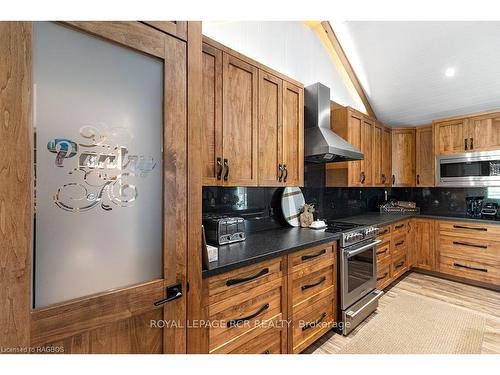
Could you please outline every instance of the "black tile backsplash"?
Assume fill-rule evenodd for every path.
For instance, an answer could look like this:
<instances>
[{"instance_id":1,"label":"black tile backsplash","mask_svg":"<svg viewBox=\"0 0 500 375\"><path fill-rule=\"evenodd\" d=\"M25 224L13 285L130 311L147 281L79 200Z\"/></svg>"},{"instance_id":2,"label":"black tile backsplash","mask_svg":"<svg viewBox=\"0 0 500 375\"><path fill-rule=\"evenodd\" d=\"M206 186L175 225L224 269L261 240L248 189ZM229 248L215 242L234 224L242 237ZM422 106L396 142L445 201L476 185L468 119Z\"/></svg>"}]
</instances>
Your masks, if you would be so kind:
<instances>
[{"instance_id":1,"label":"black tile backsplash","mask_svg":"<svg viewBox=\"0 0 500 375\"><path fill-rule=\"evenodd\" d=\"M485 198L485 202L495 202L500 204L500 188L352 188L336 188L324 187L324 166L320 165L305 164L305 185L302 189L306 202L314 204L316 209L315 218L327 218L338 219L367 212L379 211L379 205L384 202L386 190L389 199L412 201L416 202L422 213L441 215L466 216L466 197L481 196ZM255 231L287 225L281 213L281 194L284 188L242 187L203 187L203 213L213 213L242 216L247 219L247 231Z\"/></svg>"}]
</instances>

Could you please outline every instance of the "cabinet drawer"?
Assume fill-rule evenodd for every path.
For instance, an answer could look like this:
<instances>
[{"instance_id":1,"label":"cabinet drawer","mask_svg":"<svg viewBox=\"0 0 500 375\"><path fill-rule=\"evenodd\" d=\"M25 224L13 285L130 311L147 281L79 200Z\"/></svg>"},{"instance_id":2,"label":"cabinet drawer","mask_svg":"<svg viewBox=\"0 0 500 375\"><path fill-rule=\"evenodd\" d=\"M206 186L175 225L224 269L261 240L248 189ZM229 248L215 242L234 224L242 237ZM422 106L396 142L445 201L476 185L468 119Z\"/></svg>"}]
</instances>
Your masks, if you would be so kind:
<instances>
[{"instance_id":1,"label":"cabinet drawer","mask_svg":"<svg viewBox=\"0 0 500 375\"><path fill-rule=\"evenodd\" d=\"M407 268L407 257L405 253L392 257L391 268L390 273L391 271L391 278L394 279L398 278L400 276L406 272Z\"/></svg>"},{"instance_id":2,"label":"cabinet drawer","mask_svg":"<svg viewBox=\"0 0 500 375\"><path fill-rule=\"evenodd\" d=\"M304 268L319 267L326 266L333 263L335 257L336 243L330 243L321 245L303 250L299 251L288 256L289 263L291 272L295 272Z\"/></svg>"},{"instance_id":3,"label":"cabinet drawer","mask_svg":"<svg viewBox=\"0 0 500 375\"><path fill-rule=\"evenodd\" d=\"M385 225L387 226L380 227L378 230L378 237L383 237L391 234L391 225Z\"/></svg>"},{"instance_id":4,"label":"cabinet drawer","mask_svg":"<svg viewBox=\"0 0 500 375\"><path fill-rule=\"evenodd\" d=\"M310 304L295 315L293 319L292 336L293 334L293 353L299 353L305 349L322 335L332 328L335 317L334 312L334 306L333 295L319 300L312 304Z\"/></svg>"},{"instance_id":5,"label":"cabinet drawer","mask_svg":"<svg viewBox=\"0 0 500 375\"><path fill-rule=\"evenodd\" d=\"M381 262L385 259L390 259L391 251L391 241L389 240L390 241L383 242L377 245L376 256L377 263Z\"/></svg>"},{"instance_id":6,"label":"cabinet drawer","mask_svg":"<svg viewBox=\"0 0 500 375\"><path fill-rule=\"evenodd\" d=\"M440 255L447 256L453 258L465 260L472 260L483 263L489 264L496 267L500 267L500 242L496 242L482 239L467 238L446 236L440 236Z\"/></svg>"},{"instance_id":7,"label":"cabinet drawer","mask_svg":"<svg viewBox=\"0 0 500 375\"><path fill-rule=\"evenodd\" d=\"M270 285L274 288L262 294L255 295L254 291L240 295L238 300L232 298L210 305L209 312L211 325L209 331L209 343L210 351L218 350L221 346L226 345L246 332L259 328L259 323L272 319L272 318L282 314L282 287L273 282Z\"/></svg>"},{"instance_id":8,"label":"cabinet drawer","mask_svg":"<svg viewBox=\"0 0 500 375\"><path fill-rule=\"evenodd\" d=\"M208 282L209 304L216 303L227 298L233 297L241 293L250 291L256 288L267 289L271 282L282 279L284 270L283 259L277 258L239 269L215 276L209 278Z\"/></svg>"},{"instance_id":9,"label":"cabinet drawer","mask_svg":"<svg viewBox=\"0 0 500 375\"><path fill-rule=\"evenodd\" d=\"M391 229L393 237L396 235L405 233L406 234L407 233L409 228L408 227L409 223L408 220L403 220L405 221L400 221L395 223L391 225Z\"/></svg>"},{"instance_id":10,"label":"cabinet drawer","mask_svg":"<svg viewBox=\"0 0 500 375\"><path fill-rule=\"evenodd\" d=\"M390 277L391 272L390 269L391 263L390 259L387 259L382 262L377 262L377 288L382 290L383 289L391 282L391 275Z\"/></svg>"},{"instance_id":11,"label":"cabinet drawer","mask_svg":"<svg viewBox=\"0 0 500 375\"><path fill-rule=\"evenodd\" d=\"M333 265L323 268L315 272L309 273L304 275L301 271L295 273L291 275L292 283L292 306L294 315L299 310L311 303L311 297L318 295L323 296L334 294L334 285L335 281L334 266Z\"/></svg>"},{"instance_id":12,"label":"cabinet drawer","mask_svg":"<svg viewBox=\"0 0 500 375\"><path fill-rule=\"evenodd\" d=\"M455 257L452 257L442 254L440 256L440 272L441 272L469 279L487 283L499 285L500 283L500 268L497 266L473 260L467 260Z\"/></svg>"},{"instance_id":13,"label":"cabinet drawer","mask_svg":"<svg viewBox=\"0 0 500 375\"><path fill-rule=\"evenodd\" d=\"M500 225L490 225L481 223L467 222L439 221L439 229L440 235L446 235L465 238L472 239L486 240L490 240L494 241L500 239Z\"/></svg>"},{"instance_id":14,"label":"cabinet drawer","mask_svg":"<svg viewBox=\"0 0 500 375\"><path fill-rule=\"evenodd\" d=\"M401 235L395 236L393 234L393 237L391 241L391 253L394 257L401 254L406 254L407 250L407 237L406 233Z\"/></svg>"},{"instance_id":15,"label":"cabinet drawer","mask_svg":"<svg viewBox=\"0 0 500 375\"><path fill-rule=\"evenodd\" d=\"M285 342L284 329L272 328L268 328L256 336L251 338L235 349L230 351L231 354L285 354L285 350L286 346Z\"/></svg>"}]
</instances>

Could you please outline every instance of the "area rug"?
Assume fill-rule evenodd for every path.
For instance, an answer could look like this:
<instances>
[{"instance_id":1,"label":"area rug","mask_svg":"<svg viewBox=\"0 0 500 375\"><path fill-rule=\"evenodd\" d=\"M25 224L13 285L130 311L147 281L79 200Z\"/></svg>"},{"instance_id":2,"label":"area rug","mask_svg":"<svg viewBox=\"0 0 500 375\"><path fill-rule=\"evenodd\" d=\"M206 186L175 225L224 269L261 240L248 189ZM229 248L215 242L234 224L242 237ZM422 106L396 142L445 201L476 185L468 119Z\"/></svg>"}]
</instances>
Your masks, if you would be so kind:
<instances>
[{"instance_id":1,"label":"area rug","mask_svg":"<svg viewBox=\"0 0 500 375\"><path fill-rule=\"evenodd\" d=\"M391 302L378 312L376 316L357 332L353 338L341 350L338 354L480 354L485 326L485 318L476 314L433 299L404 294L400 294Z\"/></svg>"}]
</instances>

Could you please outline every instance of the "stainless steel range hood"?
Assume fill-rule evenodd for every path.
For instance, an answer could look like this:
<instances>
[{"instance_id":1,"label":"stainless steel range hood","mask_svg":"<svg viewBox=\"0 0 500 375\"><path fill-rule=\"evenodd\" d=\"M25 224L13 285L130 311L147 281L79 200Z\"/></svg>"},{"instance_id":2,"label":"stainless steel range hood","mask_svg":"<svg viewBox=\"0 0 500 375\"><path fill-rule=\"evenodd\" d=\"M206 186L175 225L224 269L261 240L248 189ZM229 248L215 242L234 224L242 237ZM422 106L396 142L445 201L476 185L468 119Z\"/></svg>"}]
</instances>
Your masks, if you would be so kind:
<instances>
[{"instance_id":1,"label":"stainless steel range hood","mask_svg":"<svg viewBox=\"0 0 500 375\"><path fill-rule=\"evenodd\" d=\"M304 153L306 162L317 163L339 162L357 160L363 160L364 156L361 152L332 131L330 127L330 89L326 86L320 83L316 83L304 88L304 104L305 108L304 119Z\"/></svg>"}]
</instances>

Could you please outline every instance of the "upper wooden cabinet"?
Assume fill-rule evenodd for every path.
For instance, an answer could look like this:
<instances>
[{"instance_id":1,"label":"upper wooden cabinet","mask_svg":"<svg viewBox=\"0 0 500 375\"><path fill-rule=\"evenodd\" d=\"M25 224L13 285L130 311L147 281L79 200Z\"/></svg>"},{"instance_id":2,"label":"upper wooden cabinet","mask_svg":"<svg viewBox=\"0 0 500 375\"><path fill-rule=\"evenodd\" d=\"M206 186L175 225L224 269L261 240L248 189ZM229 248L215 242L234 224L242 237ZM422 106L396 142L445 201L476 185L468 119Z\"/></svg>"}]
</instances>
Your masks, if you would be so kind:
<instances>
[{"instance_id":1,"label":"upper wooden cabinet","mask_svg":"<svg viewBox=\"0 0 500 375\"><path fill-rule=\"evenodd\" d=\"M381 122L375 122L373 129L373 162L372 160L373 168L373 186L391 186L391 171L392 159L391 155L392 145L392 137L390 128L386 128Z\"/></svg>"},{"instance_id":2,"label":"upper wooden cabinet","mask_svg":"<svg viewBox=\"0 0 500 375\"><path fill-rule=\"evenodd\" d=\"M392 171L392 132L391 128L384 127L383 131L382 146L382 181L384 184L384 186L392 186L392 177L391 179Z\"/></svg>"},{"instance_id":3,"label":"upper wooden cabinet","mask_svg":"<svg viewBox=\"0 0 500 375\"><path fill-rule=\"evenodd\" d=\"M415 186L416 179L415 174L415 128L400 128L398 129L393 129L392 134L392 185L398 187L411 187Z\"/></svg>"},{"instance_id":4,"label":"upper wooden cabinet","mask_svg":"<svg viewBox=\"0 0 500 375\"><path fill-rule=\"evenodd\" d=\"M203 91L202 170L203 184L207 186L299 186L303 184L303 86L288 79L279 73L275 73L259 64L205 37L211 43L203 42Z\"/></svg>"},{"instance_id":5,"label":"upper wooden cabinet","mask_svg":"<svg viewBox=\"0 0 500 375\"><path fill-rule=\"evenodd\" d=\"M435 165L433 151L433 137L432 126L425 126L416 128L416 187L434 187Z\"/></svg>"},{"instance_id":6,"label":"upper wooden cabinet","mask_svg":"<svg viewBox=\"0 0 500 375\"><path fill-rule=\"evenodd\" d=\"M326 185L330 186L369 187L374 185L374 160L373 156L374 150L374 133L375 121L363 114L349 107L342 107L340 108L332 108L331 125L332 130L362 152L364 155L364 159L360 161L355 161L335 163L330 163L326 165Z\"/></svg>"},{"instance_id":7,"label":"upper wooden cabinet","mask_svg":"<svg viewBox=\"0 0 500 375\"><path fill-rule=\"evenodd\" d=\"M469 152L496 150L500 150L500 112L471 116L466 116L447 121L438 121L434 122L435 155L440 155Z\"/></svg>"}]
</instances>

